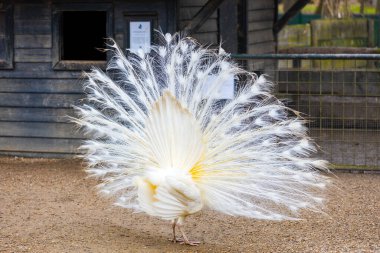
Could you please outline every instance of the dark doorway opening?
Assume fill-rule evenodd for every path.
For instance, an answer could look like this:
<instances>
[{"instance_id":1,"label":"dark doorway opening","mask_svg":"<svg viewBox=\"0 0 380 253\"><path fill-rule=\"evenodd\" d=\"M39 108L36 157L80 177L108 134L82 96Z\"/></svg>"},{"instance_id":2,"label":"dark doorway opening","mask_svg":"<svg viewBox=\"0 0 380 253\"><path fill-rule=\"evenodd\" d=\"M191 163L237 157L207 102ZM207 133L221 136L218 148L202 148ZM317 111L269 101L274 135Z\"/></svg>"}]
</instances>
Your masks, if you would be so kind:
<instances>
[{"instance_id":1,"label":"dark doorway opening","mask_svg":"<svg viewBox=\"0 0 380 253\"><path fill-rule=\"evenodd\" d=\"M106 30L107 16L107 11L62 11L62 29L61 60L106 60L106 53L99 51L99 48L105 48L104 40L107 36Z\"/></svg>"}]
</instances>

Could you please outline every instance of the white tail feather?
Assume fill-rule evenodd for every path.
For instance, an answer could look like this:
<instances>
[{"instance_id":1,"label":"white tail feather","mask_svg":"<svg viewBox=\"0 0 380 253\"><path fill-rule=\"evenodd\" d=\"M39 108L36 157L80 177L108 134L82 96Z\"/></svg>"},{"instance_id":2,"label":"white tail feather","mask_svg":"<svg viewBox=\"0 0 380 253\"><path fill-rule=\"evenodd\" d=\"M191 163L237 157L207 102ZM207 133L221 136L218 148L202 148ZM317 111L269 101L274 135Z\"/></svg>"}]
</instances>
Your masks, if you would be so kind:
<instances>
[{"instance_id":1,"label":"white tail feather","mask_svg":"<svg viewBox=\"0 0 380 253\"><path fill-rule=\"evenodd\" d=\"M151 54L129 52L127 58L116 45L112 45L114 55L107 68L107 74L95 69L87 75L86 90L88 94L88 104L77 108L80 118L73 120L92 135L92 140L86 141L82 148L87 151L88 173L105 181L100 186L102 192L119 196L117 203L122 206L139 210L167 219L192 213L204 206L227 214L275 220L296 218L298 210L304 208L318 211L321 203L321 191L329 180L319 170L327 171L327 162L309 158L316 150L313 143L306 134L305 121L270 94L274 85L263 76L258 77L237 67L222 50L216 51L205 49L190 38L180 38L178 34L172 36L159 34L163 44L151 47ZM220 84L232 75L239 78L239 87L243 87L232 100L222 102L212 99Z\"/></svg>"}]
</instances>

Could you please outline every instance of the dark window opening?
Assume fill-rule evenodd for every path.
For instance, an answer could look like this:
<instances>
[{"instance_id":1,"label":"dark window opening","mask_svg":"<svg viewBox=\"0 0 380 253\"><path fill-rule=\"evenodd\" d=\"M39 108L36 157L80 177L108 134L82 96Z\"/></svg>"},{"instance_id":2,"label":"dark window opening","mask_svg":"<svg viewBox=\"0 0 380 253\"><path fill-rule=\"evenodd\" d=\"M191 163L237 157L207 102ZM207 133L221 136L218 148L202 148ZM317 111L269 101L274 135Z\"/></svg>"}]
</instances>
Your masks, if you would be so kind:
<instances>
[{"instance_id":1,"label":"dark window opening","mask_svg":"<svg viewBox=\"0 0 380 253\"><path fill-rule=\"evenodd\" d=\"M13 4L9 1L0 1L0 69L13 69Z\"/></svg>"},{"instance_id":2,"label":"dark window opening","mask_svg":"<svg viewBox=\"0 0 380 253\"><path fill-rule=\"evenodd\" d=\"M0 60L4 60L6 58L6 54L7 48L6 49L7 44L6 43L6 35L5 24L6 20L5 17L5 13L1 11L0 12Z\"/></svg>"},{"instance_id":3,"label":"dark window opening","mask_svg":"<svg viewBox=\"0 0 380 253\"><path fill-rule=\"evenodd\" d=\"M106 53L98 50L104 48L105 48L105 39L107 36L106 30L107 16L107 11L62 11L62 45L61 60L106 60Z\"/></svg>"}]
</instances>

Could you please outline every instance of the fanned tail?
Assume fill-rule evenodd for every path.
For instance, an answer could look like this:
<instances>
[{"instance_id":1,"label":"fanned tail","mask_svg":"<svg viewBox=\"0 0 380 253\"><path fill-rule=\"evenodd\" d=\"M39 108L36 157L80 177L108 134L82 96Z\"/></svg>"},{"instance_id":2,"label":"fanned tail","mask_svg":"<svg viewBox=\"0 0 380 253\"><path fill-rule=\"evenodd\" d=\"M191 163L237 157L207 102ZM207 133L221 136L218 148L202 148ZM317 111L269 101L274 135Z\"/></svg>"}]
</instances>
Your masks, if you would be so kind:
<instances>
[{"instance_id":1,"label":"fanned tail","mask_svg":"<svg viewBox=\"0 0 380 253\"><path fill-rule=\"evenodd\" d=\"M328 171L326 161L309 158L312 153L316 152L316 148L312 141L307 135L305 120L299 117L298 113L286 107L270 93L270 89L274 85L262 76L249 84L214 117L210 121L205 130L205 135L209 139L208 152L201 164L197 180L199 186L205 194L204 198L205 204L211 208L227 214L274 220L289 219L295 219L300 209L308 209L319 212L323 199L323 190L329 181L328 177L320 173L320 171Z\"/></svg>"},{"instance_id":2,"label":"fanned tail","mask_svg":"<svg viewBox=\"0 0 380 253\"><path fill-rule=\"evenodd\" d=\"M147 140L150 145L148 150L152 155L152 159L156 164L155 168L162 169L175 168L180 170L189 171L198 161L204 152L204 144L201 130L194 116L186 109L178 101L169 91L165 91L160 99L155 103L150 111L151 112L145 125L145 132Z\"/></svg>"},{"instance_id":3,"label":"fanned tail","mask_svg":"<svg viewBox=\"0 0 380 253\"><path fill-rule=\"evenodd\" d=\"M118 197L117 202L121 206L142 210L139 204L136 177L144 177L154 169L161 170L176 168L186 172L199 190L203 205L227 214L274 220L295 218L299 209L306 208L318 211L322 202L322 192L329 180L319 171L328 171L326 162L309 157L317 151L312 140L308 137L305 122L298 113L288 108L271 94L273 85L262 76L258 77L238 67L222 49L216 50L206 49L190 38L182 38L177 34L157 34L162 43L153 47L148 55L141 50L124 55L116 45L112 45L114 55L108 65L106 74L97 68L88 74L85 89L88 95L88 104L77 108L80 117L74 120L93 137L82 145L89 166L88 173L99 178L104 182L99 186L102 192ZM233 100L217 101L216 96L222 84L230 80L232 76L240 89Z\"/></svg>"}]
</instances>

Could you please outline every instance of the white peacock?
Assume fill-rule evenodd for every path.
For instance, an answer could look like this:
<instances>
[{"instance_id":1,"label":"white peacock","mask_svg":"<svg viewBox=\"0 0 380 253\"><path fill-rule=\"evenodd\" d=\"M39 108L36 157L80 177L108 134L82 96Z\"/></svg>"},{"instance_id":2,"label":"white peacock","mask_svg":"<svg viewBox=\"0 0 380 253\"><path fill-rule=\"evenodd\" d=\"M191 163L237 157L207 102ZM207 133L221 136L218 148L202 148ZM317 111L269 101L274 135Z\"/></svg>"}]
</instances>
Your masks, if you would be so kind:
<instances>
[{"instance_id":1,"label":"white peacock","mask_svg":"<svg viewBox=\"0 0 380 253\"><path fill-rule=\"evenodd\" d=\"M230 215L272 220L296 219L299 209L320 210L323 190L330 179L319 171L327 171L327 162L309 157L317 150L306 132L305 122L298 113L288 108L270 93L273 87L272 83L238 67L222 49L216 50L205 49L191 38L167 34L157 34L162 42L151 48L149 55L140 50L136 53L128 52L126 57L114 43L111 47L114 54L108 65L106 74L97 68L87 74L85 89L87 93L87 103L77 108L79 116L75 121L92 137L82 145L88 165L87 173L103 181L99 186L102 193L117 197L116 204L126 208L130 208L173 222L173 241L193 245L200 243L188 239L182 228L185 218L205 208L211 209ZM240 87L234 99L219 102L215 96L221 84L233 75ZM175 228L180 230L183 238L176 238Z\"/></svg>"}]
</instances>

